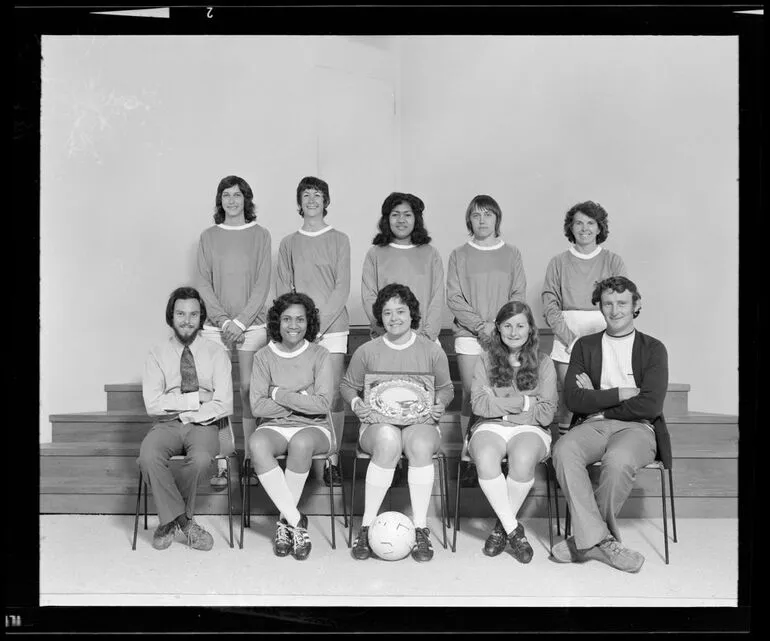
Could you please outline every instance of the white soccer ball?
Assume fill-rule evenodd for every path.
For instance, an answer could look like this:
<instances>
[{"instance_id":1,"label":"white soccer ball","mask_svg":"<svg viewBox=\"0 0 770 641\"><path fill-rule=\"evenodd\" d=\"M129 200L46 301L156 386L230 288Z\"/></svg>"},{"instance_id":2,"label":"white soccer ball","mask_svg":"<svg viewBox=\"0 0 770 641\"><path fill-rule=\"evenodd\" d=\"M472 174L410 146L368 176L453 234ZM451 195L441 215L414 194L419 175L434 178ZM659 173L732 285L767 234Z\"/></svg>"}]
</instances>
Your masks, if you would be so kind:
<instances>
[{"instance_id":1,"label":"white soccer ball","mask_svg":"<svg viewBox=\"0 0 770 641\"><path fill-rule=\"evenodd\" d=\"M373 552L381 559L392 561L403 559L410 553L415 544L415 528L411 520L404 514L394 511L390 511L379 514L369 527L368 536L369 544Z\"/></svg>"}]
</instances>

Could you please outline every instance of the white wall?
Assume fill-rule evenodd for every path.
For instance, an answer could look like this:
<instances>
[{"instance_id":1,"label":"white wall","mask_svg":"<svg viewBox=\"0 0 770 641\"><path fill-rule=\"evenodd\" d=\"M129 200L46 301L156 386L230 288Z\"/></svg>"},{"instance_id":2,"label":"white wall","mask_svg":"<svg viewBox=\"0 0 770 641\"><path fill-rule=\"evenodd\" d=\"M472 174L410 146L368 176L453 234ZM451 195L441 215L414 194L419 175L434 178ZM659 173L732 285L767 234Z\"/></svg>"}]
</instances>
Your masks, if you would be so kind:
<instances>
[{"instance_id":1,"label":"white wall","mask_svg":"<svg viewBox=\"0 0 770 641\"><path fill-rule=\"evenodd\" d=\"M528 281L528 301L541 319L540 293L548 260L568 247L562 231L564 214L572 204L589 199L602 203L609 213L610 235L605 247L622 255L643 296L643 310L636 326L664 341L669 351L670 382L691 384L690 409L726 413L738 412L738 126L737 37L406 37L402 44L402 165L404 188L420 195L426 202L426 224L446 262L451 249L463 242L465 206L478 193L490 194L502 205L504 237L521 249Z\"/></svg>"},{"instance_id":2,"label":"white wall","mask_svg":"<svg viewBox=\"0 0 770 641\"><path fill-rule=\"evenodd\" d=\"M445 262L451 249L464 241L463 210L475 193L493 194L504 210L504 236L522 249L529 282L529 302L540 310L538 295L548 258L566 247L560 231L563 214L572 203L591 197L610 211L611 234L607 247L622 254L645 299L639 327L664 340L670 349L671 381L692 384L691 409L737 413L737 42L736 38L388 37L47 37L43 39L41 181L41 442L50 440L49 414L105 409L104 383L139 382L146 349L167 334L162 314L169 291L192 280L197 235L210 223L218 179L233 172L244 177L254 189L259 221L272 232L274 255L280 239L299 225L294 198L297 180L308 173L326 178L331 188L330 222L349 234L352 244L351 319L364 323L359 297L360 264L374 234L382 199L392 190L414 191L427 203L426 223ZM716 339L699 309L718 310L720 331Z\"/></svg>"}]
</instances>

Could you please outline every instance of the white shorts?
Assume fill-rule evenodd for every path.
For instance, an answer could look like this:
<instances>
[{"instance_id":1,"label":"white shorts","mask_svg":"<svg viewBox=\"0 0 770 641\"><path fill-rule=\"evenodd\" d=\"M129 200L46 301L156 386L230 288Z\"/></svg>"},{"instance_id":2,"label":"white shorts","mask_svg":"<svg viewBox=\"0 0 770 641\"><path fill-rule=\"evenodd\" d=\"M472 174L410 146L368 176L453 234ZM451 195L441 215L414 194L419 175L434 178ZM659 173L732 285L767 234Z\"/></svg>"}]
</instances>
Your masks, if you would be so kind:
<instances>
[{"instance_id":1,"label":"white shorts","mask_svg":"<svg viewBox=\"0 0 770 641\"><path fill-rule=\"evenodd\" d=\"M245 330L244 335L244 341L236 346L237 351L243 351L256 352L267 344L267 334L265 325L252 325ZM205 323L200 332L202 336L220 345L227 350L227 348L221 338L221 329Z\"/></svg>"},{"instance_id":2,"label":"white shorts","mask_svg":"<svg viewBox=\"0 0 770 641\"><path fill-rule=\"evenodd\" d=\"M367 423L361 422L359 428L359 442L365 431L370 425L374 425L378 423ZM441 434L440 424L436 422L435 426L440 438ZM402 429L410 426L393 426L397 429Z\"/></svg>"},{"instance_id":3,"label":"white shorts","mask_svg":"<svg viewBox=\"0 0 770 641\"><path fill-rule=\"evenodd\" d=\"M550 451L552 438L550 433L539 427L530 425L515 425L496 422L480 423L475 429L474 427L471 442L478 432L491 432L497 434L502 437L506 444L515 436L524 433L535 433L540 436L546 448L546 453L542 460L546 459Z\"/></svg>"},{"instance_id":4,"label":"white shorts","mask_svg":"<svg viewBox=\"0 0 770 641\"><path fill-rule=\"evenodd\" d=\"M257 430L264 429L269 429L276 432L285 438L288 444L297 433L309 427L314 427L320 429L324 434L329 442L329 452L332 448L332 439L328 428L320 424L314 425L310 424L301 426L291 427L267 424L262 424L256 428Z\"/></svg>"},{"instance_id":5,"label":"white shorts","mask_svg":"<svg viewBox=\"0 0 770 641\"><path fill-rule=\"evenodd\" d=\"M579 337L594 333L600 332L606 328L606 322L600 311L596 310L567 310L563 312L565 321L570 330ZM553 361L565 363L569 363L571 355L567 353L564 344L554 335L552 350L550 356Z\"/></svg>"},{"instance_id":6,"label":"white shorts","mask_svg":"<svg viewBox=\"0 0 770 641\"><path fill-rule=\"evenodd\" d=\"M467 355L476 356L482 354L483 351L478 341L475 337L456 337L454 343L456 355Z\"/></svg>"},{"instance_id":7,"label":"white shorts","mask_svg":"<svg viewBox=\"0 0 770 641\"><path fill-rule=\"evenodd\" d=\"M340 332L328 333L323 336L319 342L319 345L327 349L327 351L331 353L346 354L348 347L348 339L349 331Z\"/></svg>"}]
</instances>

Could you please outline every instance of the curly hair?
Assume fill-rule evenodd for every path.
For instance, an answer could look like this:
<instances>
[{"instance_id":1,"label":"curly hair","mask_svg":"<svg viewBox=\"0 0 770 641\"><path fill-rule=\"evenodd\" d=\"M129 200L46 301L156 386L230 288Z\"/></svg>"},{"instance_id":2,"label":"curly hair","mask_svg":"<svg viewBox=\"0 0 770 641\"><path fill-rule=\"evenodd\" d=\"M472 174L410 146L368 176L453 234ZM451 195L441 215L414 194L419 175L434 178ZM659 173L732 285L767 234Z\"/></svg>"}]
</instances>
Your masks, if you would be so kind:
<instances>
[{"instance_id":1,"label":"curly hair","mask_svg":"<svg viewBox=\"0 0 770 641\"><path fill-rule=\"evenodd\" d=\"M485 195L476 195L470 202L466 210L465 217L466 226L469 233L472 237L473 231L471 221L471 214L477 211L481 212L486 211L492 212L496 216L495 227L495 237L499 237L502 214L501 209L497 202L491 196Z\"/></svg>"},{"instance_id":2,"label":"curly hair","mask_svg":"<svg viewBox=\"0 0 770 641\"><path fill-rule=\"evenodd\" d=\"M269 338L275 342L282 342L282 338L280 332L281 316L287 308L293 305L300 305L304 307L307 319L307 327L305 337L307 341L312 342L316 339L320 326L320 313L312 299L305 294L296 292L288 292L273 300L272 305L268 311L267 317L267 333Z\"/></svg>"},{"instance_id":3,"label":"curly hair","mask_svg":"<svg viewBox=\"0 0 770 641\"><path fill-rule=\"evenodd\" d=\"M595 220L599 228L596 240L597 245L603 243L609 235L608 219L608 215L605 209L599 204L592 201L587 201L577 204L570 208L565 216L564 223L564 234L572 244L576 242L572 227L576 213L581 213Z\"/></svg>"},{"instance_id":4,"label":"curly hair","mask_svg":"<svg viewBox=\"0 0 770 641\"><path fill-rule=\"evenodd\" d=\"M411 329L418 329L421 318L419 306L419 302L416 297L408 286L396 283L391 283L379 290L377 297L372 307L373 314L379 327L383 327L382 316L382 311L385 304L393 298L397 298L407 305L409 309L411 317Z\"/></svg>"},{"instance_id":5,"label":"curly hair","mask_svg":"<svg viewBox=\"0 0 770 641\"><path fill-rule=\"evenodd\" d=\"M299 215L304 217L302 211L301 202L302 192L307 189L315 189L321 192L324 197L323 217L327 216L327 208L330 203L329 185L324 180L311 176L307 176L302 178L297 187L296 193L296 197Z\"/></svg>"},{"instance_id":6,"label":"curly hair","mask_svg":"<svg viewBox=\"0 0 770 641\"><path fill-rule=\"evenodd\" d=\"M622 276L613 276L596 282L592 295L591 302L595 305L601 302L601 298L602 294L609 291L619 293L626 291L630 291L632 295L632 304L636 304L641 299L641 295L638 290L637 286L629 278ZM633 314L634 319L638 316L641 310L637 309Z\"/></svg>"},{"instance_id":7,"label":"curly hair","mask_svg":"<svg viewBox=\"0 0 770 641\"><path fill-rule=\"evenodd\" d=\"M223 223L226 217L221 201L224 190L234 186L238 186L244 198L244 218L247 223L256 219L255 206L253 202L253 191L247 182L242 178L234 175L230 175L223 178L219 183L215 201L214 220L215 224L219 224Z\"/></svg>"},{"instance_id":8,"label":"curly hair","mask_svg":"<svg viewBox=\"0 0 770 641\"><path fill-rule=\"evenodd\" d=\"M409 193L393 192L384 200L381 210L381 217L378 223L379 232L374 238L371 244L379 246L386 246L393 241L394 235L390 226L390 214L394 208L400 204L405 203L411 207L415 219L414 226L411 236L411 243L418 246L430 243L432 239L429 235L424 223L423 214L425 206L422 200L418 197Z\"/></svg>"},{"instance_id":9,"label":"curly hair","mask_svg":"<svg viewBox=\"0 0 770 641\"><path fill-rule=\"evenodd\" d=\"M524 313L530 328L529 336L519 351L519 360L521 364L515 375L517 389L521 391L534 389L538 385L539 375L539 333L535 323L531 308L525 303L520 301L510 301L501 307L495 319L495 326L487 349L490 359L489 379L495 387L506 387L512 384L514 377L514 370L509 361L510 349L503 341L500 333L499 326L514 315Z\"/></svg>"},{"instance_id":10,"label":"curly hair","mask_svg":"<svg viewBox=\"0 0 770 641\"><path fill-rule=\"evenodd\" d=\"M165 313L166 322L168 326L173 328L173 318L176 300L181 300L194 299L198 301L200 306L200 328L202 328L207 316L206 306L198 291L194 288L190 287L179 287L172 292L168 300Z\"/></svg>"}]
</instances>

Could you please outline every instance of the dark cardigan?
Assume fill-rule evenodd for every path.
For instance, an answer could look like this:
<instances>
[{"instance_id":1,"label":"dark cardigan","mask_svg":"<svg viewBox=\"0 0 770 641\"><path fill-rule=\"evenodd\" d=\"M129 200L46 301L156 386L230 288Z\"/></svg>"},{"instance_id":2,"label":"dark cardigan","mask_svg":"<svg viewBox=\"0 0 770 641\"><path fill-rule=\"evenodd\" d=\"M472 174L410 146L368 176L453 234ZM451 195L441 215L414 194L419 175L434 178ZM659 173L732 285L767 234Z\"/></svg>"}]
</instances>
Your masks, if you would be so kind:
<instances>
[{"instance_id":1,"label":"dark cardigan","mask_svg":"<svg viewBox=\"0 0 770 641\"><path fill-rule=\"evenodd\" d=\"M602 364L602 341L604 331L579 338L573 347L564 386L565 404L573 413L572 426L582 423L588 415L602 411L605 418L629 421L640 421L644 418L652 424L655 432L657 448L656 458L662 462L666 468L670 468L672 461L670 438L662 411L668 385L668 361L666 348L660 341L637 330L632 349L632 368L636 385L640 390L639 395L621 402L618 388L600 390ZM594 386L593 390L581 389L576 382L576 375L583 372L588 374Z\"/></svg>"}]
</instances>

